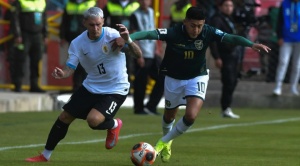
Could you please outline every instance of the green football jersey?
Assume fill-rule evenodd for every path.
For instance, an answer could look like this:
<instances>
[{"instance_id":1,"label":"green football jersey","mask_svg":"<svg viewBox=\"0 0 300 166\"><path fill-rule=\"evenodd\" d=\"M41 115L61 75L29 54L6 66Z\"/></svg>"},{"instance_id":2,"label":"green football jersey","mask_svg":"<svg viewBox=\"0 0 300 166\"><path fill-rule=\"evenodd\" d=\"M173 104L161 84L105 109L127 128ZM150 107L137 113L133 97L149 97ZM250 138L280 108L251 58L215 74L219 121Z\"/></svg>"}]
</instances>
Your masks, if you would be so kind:
<instances>
[{"instance_id":1,"label":"green football jersey","mask_svg":"<svg viewBox=\"0 0 300 166\"><path fill-rule=\"evenodd\" d=\"M167 44L165 52L164 58L160 67L160 72L166 75L176 79L184 80L193 78L199 76L203 75L207 75L206 60L205 54L208 47L211 42L221 42L223 38L226 33L225 33L220 30L210 26L206 24L203 27L202 31L197 38L193 39L189 37L187 33L183 24L178 24L176 26L164 29L157 29L159 40L165 41Z\"/></svg>"}]
</instances>

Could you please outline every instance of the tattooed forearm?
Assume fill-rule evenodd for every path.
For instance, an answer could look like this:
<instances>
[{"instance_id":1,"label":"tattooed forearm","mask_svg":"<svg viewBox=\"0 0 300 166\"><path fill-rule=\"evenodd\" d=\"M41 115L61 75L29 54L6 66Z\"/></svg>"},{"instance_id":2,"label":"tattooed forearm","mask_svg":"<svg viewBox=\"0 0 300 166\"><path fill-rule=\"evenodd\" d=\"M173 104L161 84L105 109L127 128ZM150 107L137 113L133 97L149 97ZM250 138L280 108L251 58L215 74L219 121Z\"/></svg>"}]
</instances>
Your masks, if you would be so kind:
<instances>
[{"instance_id":1,"label":"tattooed forearm","mask_svg":"<svg viewBox=\"0 0 300 166\"><path fill-rule=\"evenodd\" d=\"M129 44L128 43L129 50L132 54L132 56L134 56L136 58L140 58L142 56L142 52L138 45L136 43L132 42Z\"/></svg>"},{"instance_id":2,"label":"tattooed forearm","mask_svg":"<svg viewBox=\"0 0 300 166\"><path fill-rule=\"evenodd\" d=\"M63 78L66 78L70 76L74 73L74 70L71 68L67 66L63 69L64 76L63 74Z\"/></svg>"}]
</instances>

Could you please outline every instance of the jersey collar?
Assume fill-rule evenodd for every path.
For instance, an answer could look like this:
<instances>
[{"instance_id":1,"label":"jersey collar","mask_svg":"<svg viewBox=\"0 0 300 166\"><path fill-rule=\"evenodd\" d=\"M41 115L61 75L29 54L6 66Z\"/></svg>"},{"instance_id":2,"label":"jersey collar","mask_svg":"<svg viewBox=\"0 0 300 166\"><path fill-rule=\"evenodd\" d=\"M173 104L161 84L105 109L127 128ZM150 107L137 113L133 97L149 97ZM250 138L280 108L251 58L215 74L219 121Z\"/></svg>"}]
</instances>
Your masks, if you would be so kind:
<instances>
[{"instance_id":1,"label":"jersey collar","mask_svg":"<svg viewBox=\"0 0 300 166\"><path fill-rule=\"evenodd\" d=\"M102 32L99 38L95 40L90 40L93 42L97 42L102 39L102 38L104 35L104 28L102 26Z\"/></svg>"}]
</instances>

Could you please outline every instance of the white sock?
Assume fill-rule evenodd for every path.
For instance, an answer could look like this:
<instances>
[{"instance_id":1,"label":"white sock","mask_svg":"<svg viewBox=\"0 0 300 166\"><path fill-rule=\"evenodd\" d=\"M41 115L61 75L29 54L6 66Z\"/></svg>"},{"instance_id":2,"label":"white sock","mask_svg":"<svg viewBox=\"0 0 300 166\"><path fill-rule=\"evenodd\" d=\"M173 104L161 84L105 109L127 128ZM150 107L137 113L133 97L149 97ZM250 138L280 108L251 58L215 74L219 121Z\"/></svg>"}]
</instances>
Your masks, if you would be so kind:
<instances>
[{"instance_id":1,"label":"white sock","mask_svg":"<svg viewBox=\"0 0 300 166\"><path fill-rule=\"evenodd\" d=\"M276 89L281 89L282 87L282 82L276 82L275 90Z\"/></svg>"},{"instance_id":2,"label":"white sock","mask_svg":"<svg viewBox=\"0 0 300 166\"><path fill-rule=\"evenodd\" d=\"M114 126L111 128L114 129L118 127L118 123L116 119L114 119Z\"/></svg>"},{"instance_id":3,"label":"white sock","mask_svg":"<svg viewBox=\"0 0 300 166\"><path fill-rule=\"evenodd\" d=\"M164 118L162 118L162 125L163 135L165 135L172 130L172 128L175 122L175 118L171 123L166 123L164 120Z\"/></svg>"},{"instance_id":4,"label":"white sock","mask_svg":"<svg viewBox=\"0 0 300 166\"><path fill-rule=\"evenodd\" d=\"M174 128L164 136L163 136L161 140L164 142L170 142L168 141L172 140L181 135L191 127L192 126L186 126L183 121L183 118L181 118L177 123Z\"/></svg>"},{"instance_id":5,"label":"white sock","mask_svg":"<svg viewBox=\"0 0 300 166\"><path fill-rule=\"evenodd\" d=\"M50 150L44 149L44 151L42 153L44 157L48 160L49 160L53 151L54 150Z\"/></svg>"}]
</instances>

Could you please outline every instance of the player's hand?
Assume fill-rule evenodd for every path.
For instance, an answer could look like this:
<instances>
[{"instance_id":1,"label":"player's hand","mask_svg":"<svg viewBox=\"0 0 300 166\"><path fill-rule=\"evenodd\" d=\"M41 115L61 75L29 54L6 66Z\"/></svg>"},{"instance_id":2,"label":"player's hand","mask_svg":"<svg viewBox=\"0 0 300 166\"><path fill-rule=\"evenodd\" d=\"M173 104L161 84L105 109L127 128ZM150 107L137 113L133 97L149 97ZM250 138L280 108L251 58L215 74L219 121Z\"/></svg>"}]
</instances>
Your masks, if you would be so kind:
<instances>
[{"instance_id":1,"label":"player's hand","mask_svg":"<svg viewBox=\"0 0 300 166\"><path fill-rule=\"evenodd\" d=\"M254 43L252 47L252 49L258 52L261 52L259 51L263 50L268 53L271 49L267 46L262 44Z\"/></svg>"},{"instance_id":2,"label":"player's hand","mask_svg":"<svg viewBox=\"0 0 300 166\"><path fill-rule=\"evenodd\" d=\"M118 50L119 51L124 47L125 43L124 39L121 37L114 39L109 42L112 43L112 47L111 45L113 51Z\"/></svg>"},{"instance_id":3,"label":"player's hand","mask_svg":"<svg viewBox=\"0 0 300 166\"><path fill-rule=\"evenodd\" d=\"M57 79L61 79L64 78L64 74L63 70L57 67L53 70L52 75L53 77Z\"/></svg>"},{"instance_id":4,"label":"player's hand","mask_svg":"<svg viewBox=\"0 0 300 166\"><path fill-rule=\"evenodd\" d=\"M127 28L122 24L116 24L117 27L119 27L119 32L121 37L127 42L129 39L129 32Z\"/></svg>"}]
</instances>

